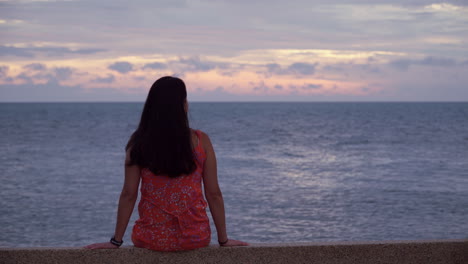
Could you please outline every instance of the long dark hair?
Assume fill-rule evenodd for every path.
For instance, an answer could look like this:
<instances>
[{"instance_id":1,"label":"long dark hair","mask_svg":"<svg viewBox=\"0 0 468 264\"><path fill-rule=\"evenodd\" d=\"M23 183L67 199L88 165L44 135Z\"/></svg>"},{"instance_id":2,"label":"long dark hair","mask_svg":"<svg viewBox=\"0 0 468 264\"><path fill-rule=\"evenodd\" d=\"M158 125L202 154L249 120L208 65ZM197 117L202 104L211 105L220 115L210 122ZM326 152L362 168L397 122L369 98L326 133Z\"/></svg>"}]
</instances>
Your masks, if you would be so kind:
<instances>
[{"instance_id":1,"label":"long dark hair","mask_svg":"<svg viewBox=\"0 0 468 264\"><path fill-rule=\"evenodd\" d=\"M166 175L171 177L175 177L193 172L196 168L192 147L191 132L187 115L186 102L187 94L185 84L181 79L174 77L166 76L155 81L150 90L142 113L140 122L138 127L129 139L126 149L130 149L130 165L137 165L141 168L147 168L156 175Z\"/></svg>"}]
</instances>

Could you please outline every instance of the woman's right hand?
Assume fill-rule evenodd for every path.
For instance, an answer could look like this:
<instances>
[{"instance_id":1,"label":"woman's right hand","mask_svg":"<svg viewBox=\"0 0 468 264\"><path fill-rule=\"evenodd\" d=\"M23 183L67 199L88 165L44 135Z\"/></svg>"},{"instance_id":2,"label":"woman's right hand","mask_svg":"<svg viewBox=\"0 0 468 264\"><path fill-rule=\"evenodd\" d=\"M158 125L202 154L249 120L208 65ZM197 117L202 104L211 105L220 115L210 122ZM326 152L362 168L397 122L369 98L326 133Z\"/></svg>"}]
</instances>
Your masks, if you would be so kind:
<instances>
[{"instance_id":1,"label":"woman's right hand","mask_svg":"<svg viewBox=\"0 0 468 264\"><path fill-rule=\"evenodd\" d=\"M229 239L227 243L221 245L219 246L225 247L242 246L249 246L249 244L245 242L237 240L231 239Z\"/></svg>"}]
</instances>

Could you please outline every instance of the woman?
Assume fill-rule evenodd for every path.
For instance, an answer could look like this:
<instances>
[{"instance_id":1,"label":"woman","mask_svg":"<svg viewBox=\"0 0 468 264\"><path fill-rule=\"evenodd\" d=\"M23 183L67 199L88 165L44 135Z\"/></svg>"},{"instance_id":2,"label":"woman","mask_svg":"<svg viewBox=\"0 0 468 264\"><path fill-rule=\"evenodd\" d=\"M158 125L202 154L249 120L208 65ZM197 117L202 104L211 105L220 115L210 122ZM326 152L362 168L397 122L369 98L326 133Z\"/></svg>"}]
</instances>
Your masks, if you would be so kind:
<instances>
[{"instance_id":1,"label":"woman","mask_svg":"<svg viewBox=\"0 0 468 264\"><path fill-rule=\"evenodd\" d=\"M247 246L245 242L229 239L226 230L223 198L218 184L216 158L210 139L205 133L190 129L187 114L188 109L186 87L181 79L167 76L159 79L152 85L143 110L139 126L130 138L126 147L125 180L119 202L115 234L109 242L93 244L85 247L90 249L105 248L118 248L123 242L122 240L138 195L138 188L141 179L141 197L138 209L140 217L133 226L132 239L135 246L160 251L170 251L189 250L208 246L211 239L209 220L205 209L208 203L216 228L220 246ZM203 198L202 181L206 200Z\"/></svg>"}]
</instances>

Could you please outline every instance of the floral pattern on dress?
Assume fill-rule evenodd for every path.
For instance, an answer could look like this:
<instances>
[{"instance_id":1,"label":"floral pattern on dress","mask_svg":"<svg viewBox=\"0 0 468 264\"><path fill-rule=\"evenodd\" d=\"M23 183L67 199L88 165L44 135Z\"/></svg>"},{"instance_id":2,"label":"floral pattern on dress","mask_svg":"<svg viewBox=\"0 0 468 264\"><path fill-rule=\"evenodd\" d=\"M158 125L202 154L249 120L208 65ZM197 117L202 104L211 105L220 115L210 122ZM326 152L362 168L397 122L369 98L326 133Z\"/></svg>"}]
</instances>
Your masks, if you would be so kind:
<instances>
[{"instance_id":1,"label":"floral pattern on dress","mask_svg":"<svg viewBox=\"0 0 468 264\"><path fill-rule=\"evenodd\" d=\"M202 185L202 180L204 163L206 159L206 154L201 145L201 131L195 131L198 138L198 144L194 151L197 166L194 172L188 175L181 176L174 178L162 175L154 175L149 169L142 169L141 174L141 198L138 206L139 218L135 223L132 234L132 240L135 246L158 251L172 251L189 250L207 246L209 245L211 238L211 232L209 223L209 219L206 213L207 204L203 196Z\"/></svg>"}]
</instances>

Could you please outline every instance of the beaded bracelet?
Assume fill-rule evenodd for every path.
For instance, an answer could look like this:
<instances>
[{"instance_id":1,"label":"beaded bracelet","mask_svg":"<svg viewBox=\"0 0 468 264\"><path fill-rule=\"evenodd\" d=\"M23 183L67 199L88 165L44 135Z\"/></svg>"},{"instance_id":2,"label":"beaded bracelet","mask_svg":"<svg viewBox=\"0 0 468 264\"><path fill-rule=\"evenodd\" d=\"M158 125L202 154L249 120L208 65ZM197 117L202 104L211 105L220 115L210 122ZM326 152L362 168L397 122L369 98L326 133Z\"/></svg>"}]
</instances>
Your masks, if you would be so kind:
<instances>
[{"instance_id":1,"label":"beaded bracelet","mask_svg":"<svg viewBox=\"0 0 468 264\"><path fill-rule=\"evenodd\" d=\"M115 237L113 237L110 239L110 243L118 247L119 247L123 244L123 240L121 241L119 241L115 240Z\"/></svg>"}]
</instances>

